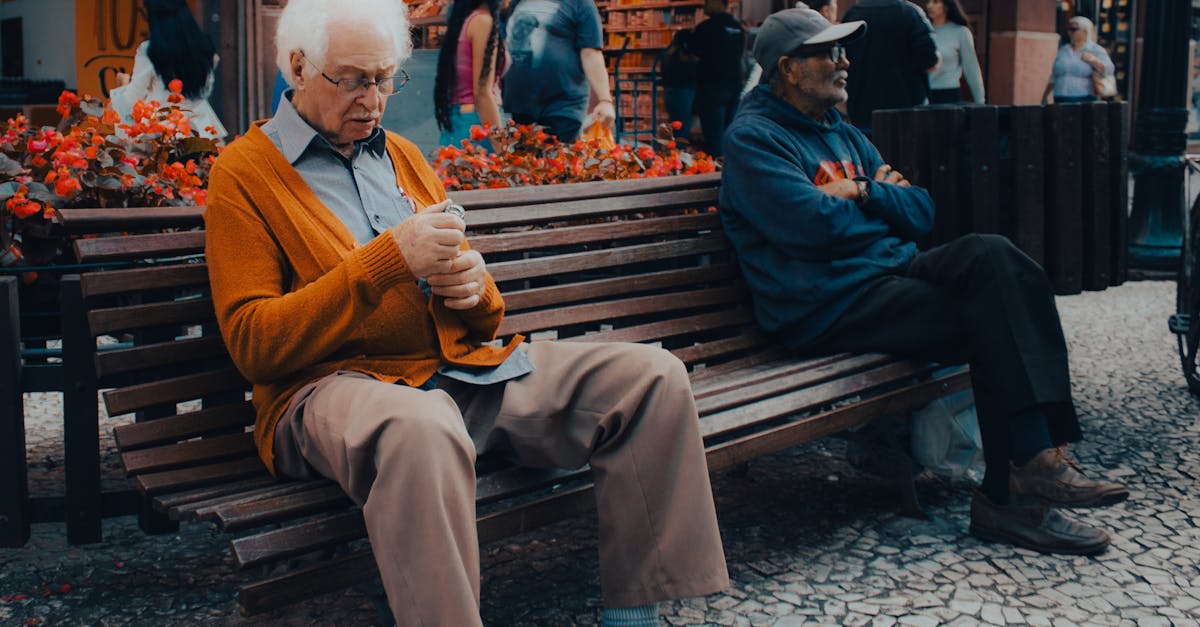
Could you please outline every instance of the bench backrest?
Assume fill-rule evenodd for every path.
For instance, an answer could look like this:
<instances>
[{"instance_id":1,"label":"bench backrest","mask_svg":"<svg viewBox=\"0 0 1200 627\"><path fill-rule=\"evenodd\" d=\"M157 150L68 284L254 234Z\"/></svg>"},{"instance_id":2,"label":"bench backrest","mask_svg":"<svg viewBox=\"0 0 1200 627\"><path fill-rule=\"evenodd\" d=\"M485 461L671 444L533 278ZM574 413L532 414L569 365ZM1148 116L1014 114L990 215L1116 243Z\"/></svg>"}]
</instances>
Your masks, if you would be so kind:
<instances>
[{"instance_id":1,"label":"bench backrest","mask_svg":"<svg viewBox=\"0 0 1200 627\"><path fill-rule=\"evenodd\" d=\"M663 186L636 193L563 201L563 189L548 190L542 198L528 190L512 190L519 203L494 190L489 196L500 199L487 209L468 204L469 242L485 256L509 307L499 333L505 337L520 332L534 339L635 341L661 344L692 366L712 366L762 347L764 340L754 329L748 299L715 212L718 177L694 177L690 187ZM97 351L86 360L104 391L103 398L109 414L139 413L141 417L179 416L116 431L123 452L175 442L169 455L157 447L143 459L133 452L125 455L126 467L147 494L189 487L200 489L264 477L249 432L254 413L245 394L249 388L230 361L217 331L203 258L193 257L183 262L87 274L69 279L78 282L80 302L70 305L78 314L79 346L119 342L119 348ZM155 254L176 257L199 254L204 243L202 230L78 241L84 258Z\"/></svg>"}]
</instances>

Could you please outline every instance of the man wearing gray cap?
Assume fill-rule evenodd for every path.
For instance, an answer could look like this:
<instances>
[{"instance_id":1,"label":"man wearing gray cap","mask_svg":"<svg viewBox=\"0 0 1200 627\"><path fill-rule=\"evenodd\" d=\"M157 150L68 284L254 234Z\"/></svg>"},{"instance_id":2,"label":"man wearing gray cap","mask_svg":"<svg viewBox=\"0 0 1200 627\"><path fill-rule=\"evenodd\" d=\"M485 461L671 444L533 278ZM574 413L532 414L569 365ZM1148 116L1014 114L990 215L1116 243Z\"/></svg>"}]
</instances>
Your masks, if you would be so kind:
<instances>
[{"instance_id":1,"label":"man wearing gray cap","mask_svg":"<svg viewBox=\"0 0 1200 627\"><path fill-rule=\"evenodd\" d=\"M970 364L987 466L982 486L972 496L971 532L978 537L1051 553L1094 554L1110 544L1107 532L1066 518L1057 508L1099 507L1125 501L1129 491L1119 484L1089 479L1065 455L1063 446L1082 437L1071 398L1066 346L1049 282L1041 268L1000 235L970 235L921 253L914 242L933 227L933 205L927 190L913 186L887 164L861 132L845 123L834 107L848 98L845 89L850 62L842 45L867 29L862 21L833 25L811 9L789 9L769 16L760 27L753 54L763 69L763 82L746 96L725 139L727 150L719 203L724 228L738 251L760 325L788 347L805 352L888 352L913 358Z\"/></svg>"}]
</instances>

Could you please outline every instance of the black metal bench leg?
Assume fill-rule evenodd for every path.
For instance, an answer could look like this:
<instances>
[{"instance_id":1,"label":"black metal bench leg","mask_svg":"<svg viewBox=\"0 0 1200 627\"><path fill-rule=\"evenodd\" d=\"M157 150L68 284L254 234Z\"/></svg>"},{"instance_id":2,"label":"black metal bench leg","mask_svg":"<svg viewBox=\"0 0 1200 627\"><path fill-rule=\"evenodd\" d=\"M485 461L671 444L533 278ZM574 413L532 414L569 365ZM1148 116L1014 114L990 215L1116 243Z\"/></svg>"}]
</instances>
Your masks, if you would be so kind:
<instances>
[{"instance_id":1,"label":"black metal bench leg","mask_svg":"<svg viewBox=\"0 0 1200 627\"><path fill-rule=\"evenodd\" d=\"M30 533L30 521L22 392L19 320L17 281L16 277L0 277L0 388L5 391L0 399L0 547L21 547L28 541Z\"/></svg>"},{"instance_id":2,"label":"black metal bench leg","mask_svg":"<svg viewBox=\"0 0 1200 627\"><path fill-rule=\"evenodd\" d=\"M138 514L138 519L139 527L144 533L153 535L158 534L175 533L179 528L179 522L175 520L170 519L167 514L158 511L153 508L150 497L144 497L141 502Z\"/></svg>"},{"instance_id":3,"label":"black metal bench leg","mask_svg":"<svg viewBox=\"0 0 1200 627\"><path fill-rule=\"evenodd\" d=\"M921 519L928 519L929 517L920 504L916 489L916 476L921 468L906 453L897 457L894 461L896 465L896 486L901 505L901 511L904 516Z\"/></svg>"},{"instance_id":4,"label":"black metal bench leg","mask_svg":"<svg viewBox=\"0 0 1200 627\"><path fill-rule=\"evenodd\" d=\"M882 417L863 429L845 435L850 444L849 460L852 464L878 476L891 479L900 502L902 515L926 520L929 516L922 510L916 490L916 477L921 468L909 453L909 444L903 434L902 423L908 419L906 415Z\"/></svg>"}]
</instances>

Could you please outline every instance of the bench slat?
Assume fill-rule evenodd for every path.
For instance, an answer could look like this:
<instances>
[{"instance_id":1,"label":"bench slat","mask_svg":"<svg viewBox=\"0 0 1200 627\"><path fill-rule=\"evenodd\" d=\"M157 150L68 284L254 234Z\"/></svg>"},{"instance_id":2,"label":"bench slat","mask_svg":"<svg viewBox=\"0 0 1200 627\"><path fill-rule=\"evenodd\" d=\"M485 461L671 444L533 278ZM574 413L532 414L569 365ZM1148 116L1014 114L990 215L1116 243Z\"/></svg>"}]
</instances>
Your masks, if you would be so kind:
<instances>
[{"instance_id":1,"label":"bench slat","mask_svg":"<svg viewBox=\"0 0 1200 627\"><path fill-rule=\"evenodd\" d=\"M469 241L472 248L485 255L503 252L521 252L558 246L611 241L629 238L640 238L663 234L692 233L698 231L720 229L720 222L716 213L707 213L660 217L545 229L539 229L510 233L489 234L469 236Z\"/></svg>"},{"instance_id":2,"label":"bench slat","mask_svg":"<svg viewBox=\"0 0 1200 627\"><path fill-rule=\"evenodd\" d=\"M103 395L106 406L110 415L114 416L154 406L212 396L224 392L234 392L247 390L249 385L233 367L177 377L105 391Z\"/></svg>"},{"instance_id":3,"label":"bench slat","mask_svg":"<svg viewBox=\"0 0 1200 627\"><path fill-rule=\"evenodd\" d=\"M693 189L624 196L566 200L537 204L524 204L512 207L470 210L467 219L475 229L581 220L591 218L643 212L695 208L706 208L717 204L717 188Z\"/></svg>"},{"instance_id":4,"label":"bench slat","mask_svg":"<svg viewBox=\"0 0 1200 627\"><path fill-rule=\"evenodd\" d=\"M747 310L739 308L697 315L597 332L590 335L564 338L560 341L625 342L638 342L659 341L682 335L732 327L749 323L753 320L752 314Z\"/></svg>"},{"instance_id":5,"label":"bench slat","mask_svg":"<svg viewBox=\"0 0 1200 627\"><path fill-rule=\"evenodd\" d=\"M728 244L721 235L703 235L692 238L556 255L549 257L501 262L488 265L488 269L497 283L565 274L611 267L711 253L728 249Z\"/></svg>"},{"instance_id":6,"label":"bench slat","mask_svg":"<svg viewBox=\"0 0 1200 627\"><path fill-rule=\"evenodd\" d=\"M712 366L693 371L690 375L694 390L699 391L720 383L710 383L709 379L715 379L746 368L758 367L780 361L796 361L796 356L774 345L770 345L761 351L752 353ZM835 357L831 356L826 358L812 358L806 361L825 363L832 361ZM843 353L840 357L849 356Z\"/></svg>"},{"instance_id":7,"label":"bench slat","mask_svg":"<svg viewBox=\"0 0 1200 627\"><path fill-rule=\"evenodd\" d=\"M143 493L152 497L165 492L195 488L258 476L270 476L258 455L252 457L198 467L143 474L134 478L135 483Z\"/></svg>"},{"instance_id":8,"label":"bench slat","mask_svg":"<svg viewBox=\"0 0 1200 627\"><path fill-rule=\"evenodd\" d=\"M696 344L688 347L672 349L672 354L689 366L715 359L723 359L731 355L765 347L768 342L765 336L751 329L745 329L738 336ZM707 367L693 372L698 375L709 369Z\"/></svg>"},{"instance_id":9,"label":"bench slat","mask_svg":"<svg viewBox=\"0 0 1200 627\"><path fill-rule=\"evenodd\" d=\"M226 482L221 484L186 490L182 490L158 496L152 500L156 510L165 513L169 513L174 509L192 502L210 499L220 496L247 492L259 488L277 484L278 480L271 476L265 475L246 480Z\"/></svg>"},{"instance_id":10,"label":"bench slat","mask_svg":"<svg viewBox=\"0 0 1200 627\"><path fill-rule=\"evenodd\" d=\"M218 357L227 357L228 353L220 336L212 336L186 338L123 349L117 349L98 352L95 357L97 375L103 378L112 375L179 364L186 364L193 361Z\"/></svg>"},{"instance_id":11,"label":"bench slat","mask_svg":"<svg viewBox=\"0 0 1200 627\"><path fill-rule=\"evenodd\" d=\"M217 436L151 448L130 451L121 457L127 474L136 475L149 472L155 472L237 457L255 454L257 450L251 432L247 432Z\"/></svg>"},{"instance_id":12,"label":"bench slat","mask_svg":"<svg viewBox=\"0 0 1200 627\"><path fill-rule=\"evenodd\" d=\"M163 207L143 207L60 209L57 212L67 233L95 233L143 229L193 227L203 225L202 218L205 206L165 206Z\"/></svg>"},{"instance_id":13,"label":"bench slat","mask_svg":"<svg viewBox=\"0 0 1200 627\"><path fill-rule=\"evenodd\" d=\"M596 303L569 306L506 316L499 327L498 335L525 334L538 330L553 329L591 322L601 322L636 316L666 312L676 313L686 311L679 305L686 301L688 309L700 309L707 306L742 303L744 291L736 287L713 288L629 298L616 301L608 300Z\"/></svg>"},{"instance_id":14,"label":"bench slat","mask_svg":"<svg viewBox=\"0 0 1200 627\"><path fill-rule=\"evenodd\" d=\"M250 401L243 401L234 404L180 414L168 417L114 427L114 436L117 446L123 454L150 446L175 442L240 427L253 426L255 418L255 411Z\"/></svg>"},{"instance_id":15,"label":"bench slat","mask_svg":"<svg viewBox=\"0 0 1200 627\"><path fill-rule=\"evenodd\" d=\"M203 253L205 237L204 231L181 231L179 232L86 239L76 239L74 244L77 260L81 263L91 263L159 258L174 258Z\"/></svg>"},{"instance_id":16,"label":"bench slat","mask_svg":"<svg viewBox=\"0 0 1200 627\"><path fill-rule=\"evenodd\" d=\"M206 517L215 520L221 529L228 532L243 530L262 524L279 521L336 507L351 506L351 501L337 484L331 484L298 493L213 509Z\"/></svg>"},{"instance_id":17,"label":"bench slat","mask_svg":"<svg viewBox=\"0 0 1200 627\"><path fill-rule=\"evenodd\" d=\"M253 568L262 564L289 558L315 550L352 541L366 536L366 526L360 509L319 518L307 522L236 539L230 543L239 569Z\"/></svg>"},{"instance_id":18,"label":"bench slat","mask_svg":"<svg viewBox=\"0 0 1200 627\"><path fill-rule=\"evenodd\" d=\"M301 568L239 588L238 601L242 615L250 616L323 594L339 590L376 579L379 575L373 555L369 549L328 561Z\"/></svg>"},{"instance_id":19,"label":"bench slat","mask_svg":"<svg viewBox=\"0 0 1200 627\"><path fill-rule=\"evenodd\" d=\"M250 491L234 494L217 496L207 500L191 502L174 508L173 512L182 518L208 519L220 512L256 500L276 498L307 492L328 487L335 484L330 480L318 479L310 481L277 481L272 485Z\"/></svg>"},{"instance_id":20,"label":"bench slat","mask_svg":"<svg viewBox=\"0 0 1200 627\"><path fill-rule=\"evenodd\" d=\"M705 437L732 430L749 428L782 417L816 409L864 393L908 380L920 373L920 369L909 363L902 362L855 374L849 377L835 379L813 386L795 390L709 414L701 422L701 434Z\"/></svg>"},{"instance_id":21,"label":"bench slat","mask_svg":"<svg viewBox=\"0 0 1200 627\"><path fill-rule=\"evenodd\" d=\"M88 313L89 327L93 335L104 335L116 332L172 324L198 324L204 322L215 322L215 314L211 298L205 297L129 306L93 310Z\"/></svg>"},{"instance_id":22,"label":"bench slat","mask_svg":"<svg viewBox=\"0 0 1200 627\"><path fill-rule=\"evenodd\" d=\"M685 286L702 282L726 284L736 275L737 269L731 264L716 264L706 267L703 277L698 277L694 267L639 274L629 276L585 281L562 285L509 291L503 294L507 315L513 315L520 311L539 307L568 305L576 302Z\"/></svg>"},{"instance_id":23,"label":"bench slat","mask_svg":"<svg viewBox=\"0 0 1200 627\"><path fill-rule=\"evenodd\" d=\"M579 200L628 195L642 195L697 188L717 188L720 180L720 173L695 175L662 177L643 179L601 181L555 185L526 186L504 189L501 193L494 189L455 191L451 198L465 206L467 210L559 202L569 200Z\"/></svg>"},{"instance_id":24,"label":"bench slat","mask_svg":"<svg viewBox=\"0 0 1200 627\"><path fill-rule=\"evenodd\" d=\"M948 394L970 388L970 374L964 370L912 385L806 417L709 447L707 453L709 470L725 468L826 436L864 426L880 415L892 415L910 412Z\"/></svg>"},{"instance_id":25,"label":"bench slat","mask_svg":"<svg viewBox=\"0 0 1200 627\"><path fill-rule=\"evenodd\" d=\"M207 263L180 263L162 266L85 273L80 276L80 284L84 296L89 297L152 289L206 285L208 281Z\"/></svg>"},{"instance_id":26,"label":"bench slat","mask_svg":"<svg viewBox=\"0 0 1200 627\"><path fill-rule=\"evenodd\" d=\"M702 392L696 393L697 405L702 415L745 404L786 391L814 385L895 362L895 358L879 354L857 355L856 356L823 364L790 360L775 364L768 368L764 367L749 368L725 375L718 384L709 386Z\"/></svg>"}]
</instances>

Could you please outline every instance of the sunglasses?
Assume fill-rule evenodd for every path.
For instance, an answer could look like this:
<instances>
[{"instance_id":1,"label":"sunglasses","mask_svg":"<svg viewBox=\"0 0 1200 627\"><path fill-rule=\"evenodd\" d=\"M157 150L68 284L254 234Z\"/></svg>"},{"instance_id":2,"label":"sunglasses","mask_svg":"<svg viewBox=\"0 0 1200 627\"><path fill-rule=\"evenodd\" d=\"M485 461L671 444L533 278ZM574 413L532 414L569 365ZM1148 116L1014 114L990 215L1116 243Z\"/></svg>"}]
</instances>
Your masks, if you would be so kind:
<instances>
[{"instance_id":1,"label":"sunglasses","mask_svg":"<svg viewBox=\"0 0 1200 627\"><path fill-rule=\"evenodd\" d=\"M835 64L847 59L846 49L840 44L835 44L831 47L806 48L799 49L788 56L795 58L808 58L826 56Z\"/></svg>"}]
</instances>

